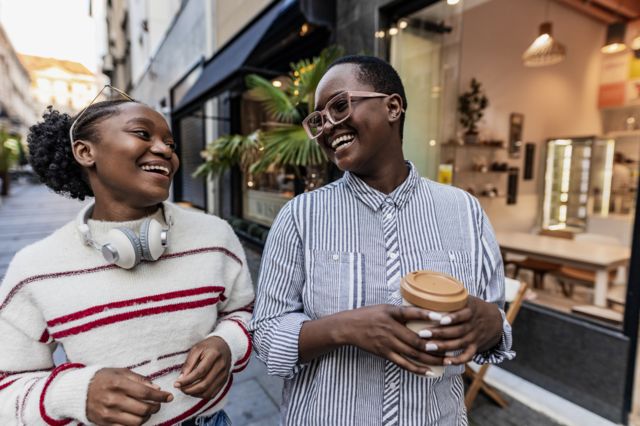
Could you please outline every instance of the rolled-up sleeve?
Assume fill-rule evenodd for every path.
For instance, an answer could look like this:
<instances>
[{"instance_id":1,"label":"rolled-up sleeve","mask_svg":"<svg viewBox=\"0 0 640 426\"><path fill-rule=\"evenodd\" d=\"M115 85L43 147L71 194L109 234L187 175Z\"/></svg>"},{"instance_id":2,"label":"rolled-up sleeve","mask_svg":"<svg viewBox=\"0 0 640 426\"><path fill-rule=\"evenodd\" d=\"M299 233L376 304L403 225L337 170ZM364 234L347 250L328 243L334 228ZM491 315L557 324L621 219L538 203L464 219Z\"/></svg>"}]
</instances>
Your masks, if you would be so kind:
<instances>
[{"instance_id":1,"label":"rolled-up sleeve","mask_svg":"<svg viewBox=\"0 0 640 426\"><path fill-rule=\"evenodd\" d=\"M482 254L481 281L483 281L484 294L482 296L485 301L498 305L502 318L503 330L499 343L489 350L475 355L473 361L479 364L497 364L507 360L514 359L516 354L512 349L512 330L511 326L507 320L504 310L505 296L505 282L503 262L498 244L492 227L486 214L483 211L482 216L481 233L480 238L481 242Z\"/></svg>"},{"instance_id":2,"label":"rolled-up sleeve","mask_svg":"<svg viewBox=\"0 0 640 426\"><path fill-rule=\"evenodd\" d=\"M303 323L310 319L303 311L302 293L305 282L304 256L300 234L292 214L293 202L289 202L279 213L270 231L263 255L256 295L254 315L249 327L254 339L254 346L258 356L266 365L269 374L291 379L300 370L299 357L299 335Z\"/></svg>"}]
</instances>

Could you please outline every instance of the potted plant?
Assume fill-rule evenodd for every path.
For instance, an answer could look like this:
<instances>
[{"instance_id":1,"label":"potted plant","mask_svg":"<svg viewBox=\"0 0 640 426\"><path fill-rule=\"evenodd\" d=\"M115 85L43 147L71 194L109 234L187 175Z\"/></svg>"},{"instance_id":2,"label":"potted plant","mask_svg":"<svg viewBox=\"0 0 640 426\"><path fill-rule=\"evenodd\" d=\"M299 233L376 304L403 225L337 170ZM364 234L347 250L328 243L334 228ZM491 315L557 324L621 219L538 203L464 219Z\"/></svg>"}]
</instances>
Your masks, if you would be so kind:
<instances>
[{"instance_id":1,"label":"potted plant","mask_svg":"<svg viewBox=\"0 0 640 426\"><path fill-rule=\"evenodd\" d=\"M194 177L216 175L237 164L244 173L249 175L262 173L271 167L289 167L293 169L298 181L304 180L307 166L315 166L325 163L327 159L320 147L314 141L309 140L301 124L303 119L314 107L314 96L317 85L329 65L342 54L342 49L336 46L332 46L323 50L318 57L299 61L291 65L291 72L280 87L275 87L271 81L255 74L247 75L246 83L253 95L257 97L274 121L262 124L261 128L249 135L226 135L210 143L202 153L204 162L194 173Z\"/></svg>"},{"instance_id":2,"label":"potted plant","mask_svg":"<svg viewBox=\"0 0 640 426\"><path fill-rule=\"evenodd\" d=\"M9 170L18 163L20 157L21 147L19 140L5 131L4 129L0 129L0 178L2 181L2 185L0 189L0 195L5 196L9 195L9 185L10 181Z\"/></svg>"},{"instance_id":3,"label":"potted plant","mask_svg":"<svg viewBox=\"0 0 640 426\"><path fill-rule=\"evenodd\" d=\"M470 84L470 89L462 94L458 97L458 111L460 115L459 121L465 130L464 139L465 143L477 143L478 139L478 134L477 123L483 116L484 109L490 104L484 92L481 83L472 77Z\"/></svg>"}]
</instances>

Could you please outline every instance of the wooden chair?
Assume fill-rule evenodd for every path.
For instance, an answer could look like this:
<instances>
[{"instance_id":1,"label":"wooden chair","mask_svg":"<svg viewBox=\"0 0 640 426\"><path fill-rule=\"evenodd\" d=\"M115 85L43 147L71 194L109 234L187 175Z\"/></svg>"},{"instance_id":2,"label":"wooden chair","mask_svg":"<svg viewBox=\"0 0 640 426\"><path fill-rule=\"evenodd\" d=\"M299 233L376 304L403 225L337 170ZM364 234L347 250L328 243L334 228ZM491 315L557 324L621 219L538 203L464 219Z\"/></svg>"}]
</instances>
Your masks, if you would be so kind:
<instances>
[{"instance_id":1,"label":"wooden chair","mask_svg":"<svg viewBox=\"0 0 640 426\"><path fill-rule=\"evenodd\" d=\"M467 410L470 410L473 403L477 396L479 391L482 391L498 405L504 409L508 404L496 389L486 383L484 379L490 364L485 364L479 367L477 372L467 364L465 368L464 376L470 379L470 384L465 395L465 403ZM509 323L513 325L513 323L525 297L528 286L527 282L521 282L517 280L509 278L505 278L505 300L510 303L506 314L506 318Z\"/></svg>"}]
</instances>

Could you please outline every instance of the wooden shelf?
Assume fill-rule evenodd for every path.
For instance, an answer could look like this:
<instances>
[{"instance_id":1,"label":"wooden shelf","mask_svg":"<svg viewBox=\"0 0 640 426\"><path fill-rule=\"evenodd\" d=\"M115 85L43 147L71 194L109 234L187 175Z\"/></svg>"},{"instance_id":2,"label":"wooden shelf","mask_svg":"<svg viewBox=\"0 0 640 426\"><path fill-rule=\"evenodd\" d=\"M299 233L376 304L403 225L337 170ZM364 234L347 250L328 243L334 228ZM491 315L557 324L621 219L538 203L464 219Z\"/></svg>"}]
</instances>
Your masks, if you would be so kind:
<instances>
[{"instance_id":1,"label":"wooden shelf","mask_svg":"<svg viewBox=\"0 0 640 426\"><path fill-rule=\"evenodd\" d=\"M493 145L480 143L476 144L457 144L447 143L449 144L445 144L441 145L441 148L451 148L455 149L470 148L477 148L498 149L505 149L505 146L501 145Z\"/></svg>"}]
</instances>

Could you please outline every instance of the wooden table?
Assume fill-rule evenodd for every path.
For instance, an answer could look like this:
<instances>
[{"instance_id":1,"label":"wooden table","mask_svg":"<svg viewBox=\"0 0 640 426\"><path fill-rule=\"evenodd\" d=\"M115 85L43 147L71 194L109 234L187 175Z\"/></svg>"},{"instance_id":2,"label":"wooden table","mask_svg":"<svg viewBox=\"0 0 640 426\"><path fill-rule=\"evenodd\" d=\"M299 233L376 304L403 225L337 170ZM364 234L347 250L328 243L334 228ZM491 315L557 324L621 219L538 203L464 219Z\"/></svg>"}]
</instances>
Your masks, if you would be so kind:
<instances>
[{"instance_id":1,"label":"wooden table","mask_svg":"<svg viewBox=\"0 0 640 426\"><path fill-rule=\"evenodd\" d=\"M601 307L606 307L606 302L608 286L608 272L628 263L630 258L631 252L629 247L599 244L593 243L518 232L497 232L496 236L501 249L506 252L524 255L536 259L553 262L590 270L595 272L594 305Z\"/></svg>"}]
</instances>

